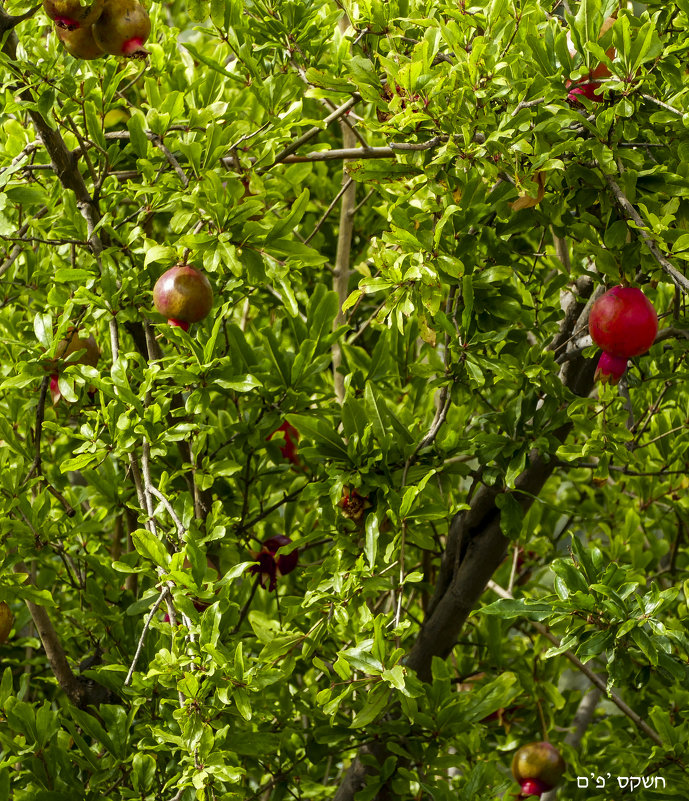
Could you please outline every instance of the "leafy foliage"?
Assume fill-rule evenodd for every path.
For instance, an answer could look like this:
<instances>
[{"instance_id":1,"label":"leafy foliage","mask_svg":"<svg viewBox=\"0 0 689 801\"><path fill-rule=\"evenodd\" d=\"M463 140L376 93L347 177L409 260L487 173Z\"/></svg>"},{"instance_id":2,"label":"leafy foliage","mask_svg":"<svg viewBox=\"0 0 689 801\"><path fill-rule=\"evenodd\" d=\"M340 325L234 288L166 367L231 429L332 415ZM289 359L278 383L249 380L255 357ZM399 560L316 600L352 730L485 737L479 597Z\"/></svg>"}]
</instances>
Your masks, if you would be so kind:
<instances>
[{"instance_id":1,"label":"leafy foliage","mask_svg":"<svg viewBox=\"0 0 689 801\"><path fill-rule=\"evenodd\" d=\"M549 737L569 762L562 798L610 799L611 790L577 789L576 775L663 776L667 787L642 791L645 798L684 798L687 778L689 460L685 262L689 258L688 3L650 1L635 13L613 1L561 3L499 0L474 6L437 0L258 0L152 4L147 64L105 58L83 63L66 54L42 11L9 29L8 19L27 10L15 0L0 8L4 44L0 58L0 597L15 613L14 632L0 648L0 799L301 799L354 798L343 780L357 752L372 764L357 798L503 798L516 790L508 772L511 755L522 743ZM493 579L516 596L499 600L488 590L459 635L426 654L431 682L406 665L430 623L446 569L455 569L452 526L480 514L457 559L496 526L511 544ZM649 353L634 360L619 388L591 384L597 354L586 334L586 301L596 287L619 283L641 286L661 317L661 333ZM206 273L216 305L187 333L154 312L151 292L158 276L180 262ZM656 733L656 740L604 698L578 746L563 738L589 685L571 666L570 655L597 672ZM262 541L286 534L299 549L299 565L268 592L251 571ZM96 338L102 355L97 367L55 358L71 327ZM601 61L609 66L601 102L568 100L565 82L579 80ZM343 514L342 499L356 490L361 516ZM54 374L63 400L51 405L47 387ZM615 11L618 20L598 39L605 18ZM560 646L531 626L546 625Z\"/></svg>"}]
</instances>

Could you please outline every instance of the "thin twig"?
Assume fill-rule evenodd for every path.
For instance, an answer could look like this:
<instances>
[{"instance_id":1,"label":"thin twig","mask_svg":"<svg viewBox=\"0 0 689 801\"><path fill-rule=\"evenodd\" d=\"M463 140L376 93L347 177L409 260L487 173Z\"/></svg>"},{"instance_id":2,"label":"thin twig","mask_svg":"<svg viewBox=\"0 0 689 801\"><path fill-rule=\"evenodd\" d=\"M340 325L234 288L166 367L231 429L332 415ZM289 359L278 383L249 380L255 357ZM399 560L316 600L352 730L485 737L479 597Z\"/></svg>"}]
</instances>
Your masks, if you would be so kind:
<instances>
[{"instance_id":1,"label":"thin twig","mask_svg":"<svg viewBox=\"0 0 689 801\"><path fill-rule=\"evenodd\" d=\"M689 295L689 280L675 268L659 249L656 243L646 230L648 226L623 192L612 176L604 173L604 177L615 197L618 206L623 213L626 219L633 221L637 227L632 229L632 233L637 230L648 250L662 268L680 289Z\"/></svg>"},{"instance_id":2,"label":"thin twig","mask_svg":"<svg viewBox=\"0 0 689 801\"><path fill-rule=\"evenodd\" d=\"M127 675L124 681L124 686L128 686L131 682L135 668L140 656L148 629L153 618L160 605L169 594L168 586L164 587L152 608L147 618L138 642L137 648Z\"/></svg>"},{"instance_id":3,"label":"thin twig","mask_svg":"<svg viewBox=\"0 0 689 801\"><path fill-rule=\"evenodd\" d=\"M304 244L308 244L320 229L325 222L331 212L337 204L340 199L351 185L354 179L348 178L347 179L337 194L316 224L313 230L308 237L304 240Z\"/></svg>"},{"instance_id":4,"label":"thin twig","mask_svg":"<svg viewBox=\"0 0 689 801\"><path fill-rule=\"evenodd\" d=\"M312 139L322 132L325 127L345 114L361 99L360 95L354 94L323 120L323 126L314 126L292 142L276 155L269 166L262 168L261 172L267 171L277 164L283 162L292 154L304 144ZM227 158L222 160L227 161Z\"/></svg>"},{"instance_id":5,"label":"thin twig","mask_svg":"<svg viewBox=\"0 0 689 801\"><path fill-rule=\"evenodd\" d=\"M180 540L184 537L186 530L182 522L175 511L172 505L163 493L158 490L153 484L149 484L149 492L161 501L173 520L173 521L177 527L178 533Z\"/></svg>"},{"instance_id":6,"label":"thin twig","mask_svg":"<svg viewBox=\"0 0 689 801\"><path fill-rule=\"evenodd\" d=\"M187 188L189 184L189 180L184 171L175 157L163 142L162 137L150 131L146 131L147 135L152 142L163 154L180 179L183 186Z\"/></svg>"}]
</instances>

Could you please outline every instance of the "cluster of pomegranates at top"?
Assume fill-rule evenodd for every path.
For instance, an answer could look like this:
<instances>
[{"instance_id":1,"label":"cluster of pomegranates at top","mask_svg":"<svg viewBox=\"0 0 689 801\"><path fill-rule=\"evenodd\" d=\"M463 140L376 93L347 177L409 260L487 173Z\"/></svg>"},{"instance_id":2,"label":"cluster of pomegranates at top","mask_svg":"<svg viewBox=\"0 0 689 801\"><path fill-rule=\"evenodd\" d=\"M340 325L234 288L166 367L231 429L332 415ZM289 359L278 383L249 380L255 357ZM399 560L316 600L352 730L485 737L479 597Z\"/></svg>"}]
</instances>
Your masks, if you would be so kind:
<instances>
[{"instance_id":1,"label":"cluster of pomegranates at top","mask_svg":"<svg viewBox=\"0 0 689 801\"><path fill-rule=\"evenodd\" d=\"M132 58L144 58L149 54L143 47L150 33L151 25L147 10L136 0L96 0L90 5L82 5L80 0L43 0L43 6L48 16L55 24L58 36L69 53L76 58L92 60L107 54Z\"/></svg>"},{"instance_id":2,"label":"cluster of pomegranates at top","mask_svg":"<svg viewBox=\"0 0 689 801\"><path fill-rule=\"evenodd\" d=\"M617 384L627 367L628 359L645 353L654 342L658 329L658 318L653 306L640 289L632 287L615 286L597 299L592 306L589 316L589 331L593 340L603 351L598 363L595 378L604 383Z\"/></svg>"}]
</instances>

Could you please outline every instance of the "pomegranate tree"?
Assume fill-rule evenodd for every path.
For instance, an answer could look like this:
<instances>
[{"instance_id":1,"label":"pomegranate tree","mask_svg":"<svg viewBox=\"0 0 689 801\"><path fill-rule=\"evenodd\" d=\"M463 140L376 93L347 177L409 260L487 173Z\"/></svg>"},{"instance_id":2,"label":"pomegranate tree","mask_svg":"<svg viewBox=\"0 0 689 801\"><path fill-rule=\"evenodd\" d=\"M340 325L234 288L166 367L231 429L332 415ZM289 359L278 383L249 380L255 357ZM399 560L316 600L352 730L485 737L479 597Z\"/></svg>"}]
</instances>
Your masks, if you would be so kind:
<instances>
[{"instance_id":1,"label":"pomegranate tree","mask_svg":"<svg viewBox=\"0 0 689 801\"><path fill-rule=\"evenodd\" d=\"M527 744L518 749L513 758L512 765L512 772L515 779L520 785L522 799L533 795L538 797L557 786L566 770L566 766L558 750L548 742L542 741Z\"/></svg>"},{"instance_id":2,"label":"pomegranate tree","mask_svg":"<svg viewBox=\"0 0 689 801\"><path fill-rule=\"evenodd\" d=\"M632 287L616 286L609 290L596 300L591 309L589 317L589 330L593 341L604 351L599 360L596 376L605 382L616 383L625 371L628 359L645 353L654 342L658 329L658 318L653 306L640 289Z\"/></svg>"},{"instance_id":3,"label":"pomegranate tree","mask_svg":"<svg viewBox=\"0 0 689 801\"><path fill-rule=\"evenodd\" d=\"M213 304L213 292L207 277L196 269L186 264L181 264L173 267L159 277L154 287L153 294L154 305L157 311L167 317L170 324L188 330L190 323L198 322L207 316Z\"/></svg>"}]
</instances>

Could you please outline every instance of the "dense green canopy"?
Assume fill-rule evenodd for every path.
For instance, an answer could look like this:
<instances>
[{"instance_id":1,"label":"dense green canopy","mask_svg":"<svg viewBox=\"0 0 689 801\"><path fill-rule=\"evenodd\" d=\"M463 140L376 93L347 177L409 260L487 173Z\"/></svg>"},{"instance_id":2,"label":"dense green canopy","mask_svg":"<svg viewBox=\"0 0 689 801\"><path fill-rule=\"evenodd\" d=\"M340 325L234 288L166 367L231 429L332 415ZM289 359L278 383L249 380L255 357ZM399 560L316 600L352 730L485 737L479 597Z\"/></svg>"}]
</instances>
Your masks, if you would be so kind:
<instances>
[{"instance_id":1,"label":"dense green canopy","mask_svg":"<svg viewBox=\"0 0 689 801\"><path fill-rule=\"evenodd\" d=\"M206 801L508 799L520 791L510 773L511 756L526 742L548 740L563 754L568 770L551 799L686 798L689 763L689 545L686 261L689 257L689 2L505 0L472 5L461 0L197 0L148 5L152 26L145 61L106 56L86 61L67 54L45 12L8 0L0 9L0 594L15 622L0 650L0 800ZM634 357L617 385L593 381L599 351L588 334L588 309L607 287L639 287L658 311L660 329L649 353ZM215 299L210 314L184 331L154 309L153 288L160 274L184 264L208 277Z\"/></svg>"}]
</instances>

